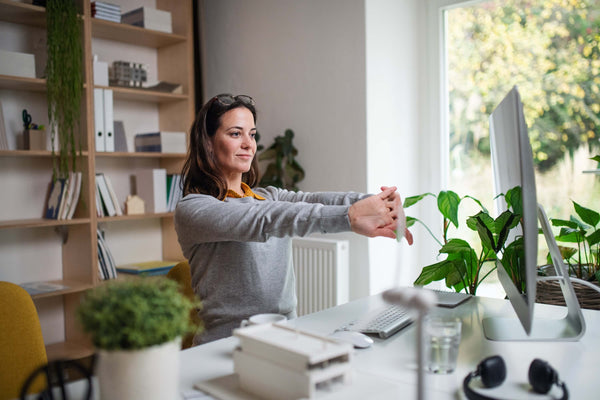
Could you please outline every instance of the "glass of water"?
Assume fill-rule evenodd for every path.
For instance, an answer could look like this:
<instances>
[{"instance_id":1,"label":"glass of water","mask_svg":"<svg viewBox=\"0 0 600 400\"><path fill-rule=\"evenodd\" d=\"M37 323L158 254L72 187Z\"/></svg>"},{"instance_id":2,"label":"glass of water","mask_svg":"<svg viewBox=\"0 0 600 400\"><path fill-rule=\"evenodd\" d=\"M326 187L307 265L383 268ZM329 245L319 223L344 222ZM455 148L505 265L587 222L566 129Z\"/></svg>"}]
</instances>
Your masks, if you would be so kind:
<instances>
[{"instance_id":1,"label":"glass of water","mask_svg":"<svg viewBox=\"0 0 600 400\"><path fill-rule=\"evenodd\" d=\"M461 337L461 320L457 318L444 317L438 316L427 316L424 321L425 364L427 371L438 374L445 374L452 373L456 368L458 353Z\"/></svg>"}]
</instances>

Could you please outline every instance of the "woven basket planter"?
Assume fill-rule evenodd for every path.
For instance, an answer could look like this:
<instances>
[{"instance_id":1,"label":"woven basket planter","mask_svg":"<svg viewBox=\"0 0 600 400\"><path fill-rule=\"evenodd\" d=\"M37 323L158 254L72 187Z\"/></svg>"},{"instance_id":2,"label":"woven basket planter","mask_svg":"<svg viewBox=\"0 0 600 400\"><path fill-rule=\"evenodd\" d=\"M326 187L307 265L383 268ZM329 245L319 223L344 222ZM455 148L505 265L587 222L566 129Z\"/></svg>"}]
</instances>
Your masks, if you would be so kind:
<instances>
[{"instance_id":1,"label":"woven basket planter","mask_svg":"<svg viewBox=\"0 0 600 400\"><path fill-rule=\"evenodd\" d=\"M565 306L564 298L558 281L538 281L536 289L536 302L540 303ZM600 310L600 293L578 282L572 282L573 287L581 308ZM598 285L598 281L592 281L593 284Z\"/></svg>"}]
</instances>

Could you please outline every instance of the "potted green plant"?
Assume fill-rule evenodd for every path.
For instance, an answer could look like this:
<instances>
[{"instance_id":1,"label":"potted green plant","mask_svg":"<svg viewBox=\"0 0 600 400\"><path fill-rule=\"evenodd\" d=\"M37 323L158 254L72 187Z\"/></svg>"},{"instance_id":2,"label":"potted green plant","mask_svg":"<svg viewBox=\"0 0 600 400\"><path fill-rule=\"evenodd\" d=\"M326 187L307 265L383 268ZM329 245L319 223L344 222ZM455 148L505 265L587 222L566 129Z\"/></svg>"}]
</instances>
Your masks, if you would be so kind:
<instances>
[{"instance_id":1,"label":"potted green plant","mask_svg":"<svg viewBox=\"0 0 600 400\"><path fill-rule=\"evenodd\" d=\"M100 392L103 399L157 399L176 398L178 394L178 359L181 337L198 329L190 318L190 311L199 306L189 299L179 291L178 284L174 281L161 277L109 282L87 292L77 311L77 315L84 331L91 335L91 339L98 352L97 374L100 385Z\"/></svg>"},{"instance_id":2,"label":"potted green plant","mask_svg":"<svg viewBox=\"0 0 600 400\"><path fill-rule=\"evenodd\" d=\"M570 276L600 286L600 213L572 201L575 213L570 216L569 220L550 218L552 226L559 228L558 232L554 235L564 262ZM564 304L560 287L557 281L542 281L537 284L537 301L553 304ZM585 308L600 309L600 293L583 283L573 280L572 282L581 306ZM538 270L539 275L545 276L556 274L551 266L552 261L549 254L547 260L547 265L540 266Z\"/></svg>"},{"instance_id":3,"label":"potted green plant","mask_svg":"<svg viewBox=\"0 0 600 400\"><path fill-rule=\"evenodd\" d=\"M67 178L69 171L76 171L77 152L81 153L81 140L77 140L82 105L83 85L83 73L82 22L77 12L76 1L49 1L46 5L47 47L47 56L46 77L49 127L51 136L53 160L53 180ZM60 150L55 155L55 145Z\"/></svg>"},{"instance_id":4,"label":"potted green plant","mask_svg":"<svg viewBox=\"0 0 600 400\"><path fill-rule=\"evenodd\" d=\"M288 128L283 136L277 136L272 145L259 155L258 161L269 161L259 183L260 186L272 186L298 191L297 183L304 179L305 173L303 169L295 158L298 154L298 150L293 144L294 132Z\"/></svg>"},{"instance_id":5,"label":"potted green plant","mask_svg":"<svg viewBox=\"0 0 600 400\"><path fill-rule=\"evenodd\" d=\"M407 227L413 226L417 222L421 223L438 243L441 247L438 253L447 257L443 260L424 267L414 284L422 287L434 281L444 280L447 287L475 295L480 284L487 277L496 269L497 253L503 253L502 264L517 283L522 287L521 275L515 265L519 265L514 261L518 254L519 239L507 245L507 239L510 231L519 224L520 220L519 202L520 188L516 187L504 196L512 210L505 211L496 218L492 217L480 201L472 196L461 197L453 191L442 191L437 195L430 193L405 198L404 208L408 208L427 197L434 197L437 201L437 209L442 214L443 227L442 240L439 240L423 222L416 218L407 215ZM473 201L480 207L480 211L466 219L466 226L477 233L479 243L472 245L467 240L449 237L449 227L459 228L458 212L460 204L467 198ZM483 268L486 264L492 264L487 272Z\"/></svg>"}]
</instances>

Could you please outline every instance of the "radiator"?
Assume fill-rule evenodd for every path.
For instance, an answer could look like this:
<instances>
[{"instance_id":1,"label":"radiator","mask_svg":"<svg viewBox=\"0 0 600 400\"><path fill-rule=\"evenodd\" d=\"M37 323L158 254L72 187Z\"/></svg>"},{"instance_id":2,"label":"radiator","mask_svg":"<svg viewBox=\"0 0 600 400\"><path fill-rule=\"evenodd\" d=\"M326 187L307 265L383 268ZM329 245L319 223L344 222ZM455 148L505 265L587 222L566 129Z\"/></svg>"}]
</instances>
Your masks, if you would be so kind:
<instances>
[{"instance_id":1,"label":"radiator","mask_svg":"<svg viewBox=\"0 0 600 400\"><path fill-rule=\"evenodd\" d=\"M347 302L349 297L349 244L347 240L336 240L305 238L293 238L292 243L292 252L294 268L296 279L296 291L298 299L297 314L300 316L318 311Z\"/></svg>"}]
</instances>

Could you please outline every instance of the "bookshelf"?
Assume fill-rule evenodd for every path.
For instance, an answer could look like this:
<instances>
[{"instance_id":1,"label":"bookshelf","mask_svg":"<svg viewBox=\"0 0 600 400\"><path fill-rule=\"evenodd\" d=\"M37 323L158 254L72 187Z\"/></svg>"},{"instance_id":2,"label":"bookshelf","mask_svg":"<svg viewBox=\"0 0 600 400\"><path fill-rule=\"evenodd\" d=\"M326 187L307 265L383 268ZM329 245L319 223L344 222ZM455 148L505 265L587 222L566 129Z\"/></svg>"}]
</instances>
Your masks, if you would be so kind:
<instances>
[{"instance_id":1,"label":"bookshelf","mask_svg":"<svg viewBox=\"0 0 600 400\"><path fill-rule=\"evenodd\" d=\"M194 56L192 1L180 0L112 0L124 12L143 6L169 11L172 17L173 33L166 33L92 18L90 0L78 0L83 22L84 77L82 111L79 133L82 151L78 161L78 169L83 175L80 201L72 220L50 220L41 218L52 169L51 151L0 150L0 180L9 180L7 189L0 197L0 234L0 255L11 265L0 268L0 279L18 283L41 281L65 285L65 289L32 296L39 313L49 358L80 358L91 354L93 350L74 317L83 292L103 283L98 278L96 229L102 229L110 246L112 240L117 250L112 252L118 264L136 261L147 261L149 254L165 259L183 259L173 226L173 213L97 217L95 207L95 173L102 172L110 175L121 204L132 191L131 177L137 168L166 168L168 173L179 173L185 156L181 154L133 153L133 136L140 130L188 131L194 117ZM146 63L154 79L182 84L183 92L179 94L120 87L108 87L113 90L115 119L125 121L129 152L94 152L94 88L109 88L93 84L93 57L96 53L102 61L125 60ZM20 42L45 34L45 8L9 0L0 0L0 33L7 31ZM46 81L42 78L28 78L0 75L0 101L11 104L14 109L33 108L37 116L46 117ZM8 120L7 134L19 135ZM8 39L0 40L0 49L6 48Z\"/></svg>"}]
</instances>

